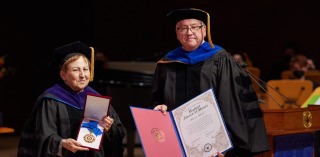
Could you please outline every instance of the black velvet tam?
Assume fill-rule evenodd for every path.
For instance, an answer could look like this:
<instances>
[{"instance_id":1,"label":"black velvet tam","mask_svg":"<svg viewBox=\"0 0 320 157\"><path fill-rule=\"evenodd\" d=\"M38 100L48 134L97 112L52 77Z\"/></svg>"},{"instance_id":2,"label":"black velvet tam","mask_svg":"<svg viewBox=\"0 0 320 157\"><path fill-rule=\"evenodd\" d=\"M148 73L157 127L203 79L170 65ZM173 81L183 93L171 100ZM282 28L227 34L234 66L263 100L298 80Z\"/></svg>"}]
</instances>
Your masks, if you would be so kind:
<instances>
[{"instance_id":1,"label":"black velvet tam","mask_svg":"<svg viewBox=\"0 0 320 157\"><path fill-rule=\"evenodd\" d=\"M67 60L73 56L77 54L82 54L86 56L90 61L91 57L91 48L82 42L80 41L75 41L77 42L70 43L66 45L59 47L55 49L54 50L54 59L53 63L56 65L60 66Z\"/></svg>"},{"instance_id":2,"label":"black velvet tam","mask_svg":"<svg viewBox=\"0 0 320 157\"><path fill-rule=\"evenodd\" d=\"M196 19L202 21L203 23L207 23L207 13L204 11L197 9L192 8L188 8L186 9L179 9L171 11L167 16L167 17L172 24L175 24L180 21L186 19Z\"/></svg>"}]
</instances>

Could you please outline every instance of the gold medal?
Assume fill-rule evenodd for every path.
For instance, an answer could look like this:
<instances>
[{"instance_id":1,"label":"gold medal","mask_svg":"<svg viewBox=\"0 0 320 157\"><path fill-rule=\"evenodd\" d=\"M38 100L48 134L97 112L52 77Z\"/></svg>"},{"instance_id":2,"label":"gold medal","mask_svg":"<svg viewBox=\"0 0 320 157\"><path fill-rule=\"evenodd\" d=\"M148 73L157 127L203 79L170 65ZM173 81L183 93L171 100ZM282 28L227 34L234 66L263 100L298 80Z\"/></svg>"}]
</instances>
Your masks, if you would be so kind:
<instances>
[{"instance_id":1,"label":"gold medal","mask_svg":"<svg viewBox=\"0 0 320 157\"><path fill-rule=\"evenodd\" d=\"M84 127L88 129L90 133L85 135L86 136L83 136L85 142L89 143L93 143L95 140L96 136L98 136L102 134L103 132L99 129L97 125L98 125L98 122L94 121L90 121L89 123L84 123L83 122L82 127Z\"/></svg>"},{"instance_id":2,"label":"gold medal","mask_svg":"<svg viewBox=\"0 0 320 157\"><path fill-rule=\"evenodd\" d=\"M84 137L84 141L88 142L89 143L93 143L95 140L95 136L91 134L91 131L90 134L86 134Z\"/></svg>"}]
</instances>

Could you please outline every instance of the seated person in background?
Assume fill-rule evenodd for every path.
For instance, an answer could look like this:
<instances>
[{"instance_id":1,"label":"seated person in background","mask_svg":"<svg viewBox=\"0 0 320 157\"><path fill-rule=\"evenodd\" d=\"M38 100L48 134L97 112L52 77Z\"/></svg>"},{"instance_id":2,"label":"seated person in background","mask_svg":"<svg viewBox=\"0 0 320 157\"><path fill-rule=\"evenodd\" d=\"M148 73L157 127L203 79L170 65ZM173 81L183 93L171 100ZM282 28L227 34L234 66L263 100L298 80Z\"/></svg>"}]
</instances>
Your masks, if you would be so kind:
<instances>
[{"instance_id":1,"label":"seated person in background","mask_svg":"<svg viewBox=\"0 0 320 157\"><path fill-rule=\"evenodd\" d=\"M235 53L231 56L235 59L234 60L240 64L240 66L245 67L253 67L253 64L249 56L246 52L243 52L239 53Z\"/></svg>"},{"instance_id":2,"label":"seated person in background","mask_svg":"<svg viewBox=\"0 0 320 157\"><path fill-rule=\"evenodd\" d=\"M249 67L253 67L254 66L252 61L249 56L247 52L242 52L241 55L242 53L245 62L248 68Z\"/></svg>"},{"instance_id":3,"label":"seated person in background","mask_svg":"<svg viewBox=\"0 0 320 157\"><path fill-rule=\"evenodd\" d=\"M18 157L55 157L59 156L78 157L122 157L124 149L122 143L126 131L113 107L110 105L109 116L104 116L100 121L104 128L103 139L100 150L91 150L81 146L81 143L75 140L77 136L81 121L83 117L86 93L99 94L92 88L88 86L89 82L93 80L93 64L90 64L93 53L93 49L81 42L75 42L55 49L54 60L52 66L56 67L55 73L61 77L55 82L58 82L45 91L39 97L30 116L23 127L18 148Z\"/></svg>"},{"instance_id":4,"label":"seated person in background","mask_svg":"<svg viewBox=\"0 0 320 157\"><path fill-rule=\"evenodd\" d=\"M290 70L294 71L293 72L294 79L302 80L306 80L305 75L305 71L306 73L309 69L310 68L308 64L308 59L305 55L299 54L297 54L291 59L290 64ZM313 89L314 89L320 85L318 83L311 80L313 84Z\"/></svg>"},{"instance_id":5,"label":"seated person in background","mask_svg":"<svg viewBox=\"0 0 320 157\"><path fill-rule=\"evenodd\" d=\"M271 64L270 71L269 75L267 80L272 80L281 79L281 74L282 72L290 69L290 62L293 57L298 53L298 49L297 45L296 45L292 43L287 43L289 44L284 44L284 45L280 58L276 60L276 61Z\"/></svg>"},{"instance_id":6,"label":"seated person in background","mask_svg":"<svg viewBox=\"0 0 320 157\"><path fill-rule=\"evenodd\" d=\"M309 58L307 61L307 69L310 70L316 70L316 67L312 59Z\"/></svg>"},{"instance_id":7,"label":"seated person in background","mask_svg":"<svg viewBox=\"0 0 320 157\"><path fill-rule=\"evenodd\" d=\"M239 53L234 53L232 56L234 60L238 63L239 63L240 66L245 67L247 66L247 63L245 61L245 56L244 58L243 54Z\"/></svg>"},{"instance_id":8,"label":"seated person in background","mask_svg":"<svg viewBox=\"0 0 320 157\"><path fill-rule=\"evenodd\" d=\"M291 60L290 61L290 70L294 71L297 70L304 71L308 71L307 64L308 66L308 59L305 55L301 54L296 54L298 55L293 56Z\"/></svg>"}]
</instances>

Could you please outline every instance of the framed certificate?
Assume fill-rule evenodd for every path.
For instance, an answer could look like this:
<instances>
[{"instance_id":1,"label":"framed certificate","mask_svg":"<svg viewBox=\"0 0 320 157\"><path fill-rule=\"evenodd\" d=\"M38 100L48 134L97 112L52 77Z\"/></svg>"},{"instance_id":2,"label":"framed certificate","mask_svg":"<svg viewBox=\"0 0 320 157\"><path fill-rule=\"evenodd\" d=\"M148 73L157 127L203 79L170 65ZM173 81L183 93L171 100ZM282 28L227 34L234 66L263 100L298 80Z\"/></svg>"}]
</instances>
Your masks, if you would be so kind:
<instances>
[{"instance_id":1,"label":"framed certificate","mask_svg":"<svg viewBox=\"0 0 320 157\"><path fill-rule=\"evenodd\" d=\"M210 89L196 97L164 115L159 111L149 109L145 109L131 106L131 110L146 157L147 156L157 157L164 156L187 157L207 157L213 155L217 155L216 152L224 152L233 147L217 102L212 89Z\"/></svg>"},{"instance_id":2,"label":"framed certificate","mask_svg":"<svg viewBox=\"0 0 320 157\"><path fill-rule=\"evenodd\" d=\"M111 98L107 96L96 95L92 94L87 94L86 100L85 103L85 108L83 116L83 120L81 122L79 130L77 137L77 141L79 141L82 145L84 147L91 149L99 150L101 145L104 134L104 130L101 121L103 117L108 115Z\"/></svg>"}]
</instances>

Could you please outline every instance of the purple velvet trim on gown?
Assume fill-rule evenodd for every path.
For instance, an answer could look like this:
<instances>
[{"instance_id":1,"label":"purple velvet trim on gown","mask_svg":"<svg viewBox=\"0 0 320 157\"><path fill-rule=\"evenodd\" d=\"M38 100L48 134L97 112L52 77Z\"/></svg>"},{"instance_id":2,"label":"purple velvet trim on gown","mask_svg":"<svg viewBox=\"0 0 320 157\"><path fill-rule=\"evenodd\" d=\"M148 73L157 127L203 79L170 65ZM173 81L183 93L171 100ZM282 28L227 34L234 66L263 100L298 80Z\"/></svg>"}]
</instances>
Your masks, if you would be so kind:
<instances>
[{"instance_id":1,"label":"purple velvet trim on gown","mask_svg":"<svg viewBox=\"0 0 320 157\"><path fill-rule=\"evenodd\" d=\"M89 93L94 94L98 94L99 96L99 93L95 91L95 90L88 86L84 89L84 91L77 93L73 91L70 87L64 84L56 84L51 87L51 88L48 89L43 93L53 95L53 97L45 96L51 98L69 105L77 108L82 109L84 108L84 103L86 98L86 94Z\"/></svg>"}]
</instances>

